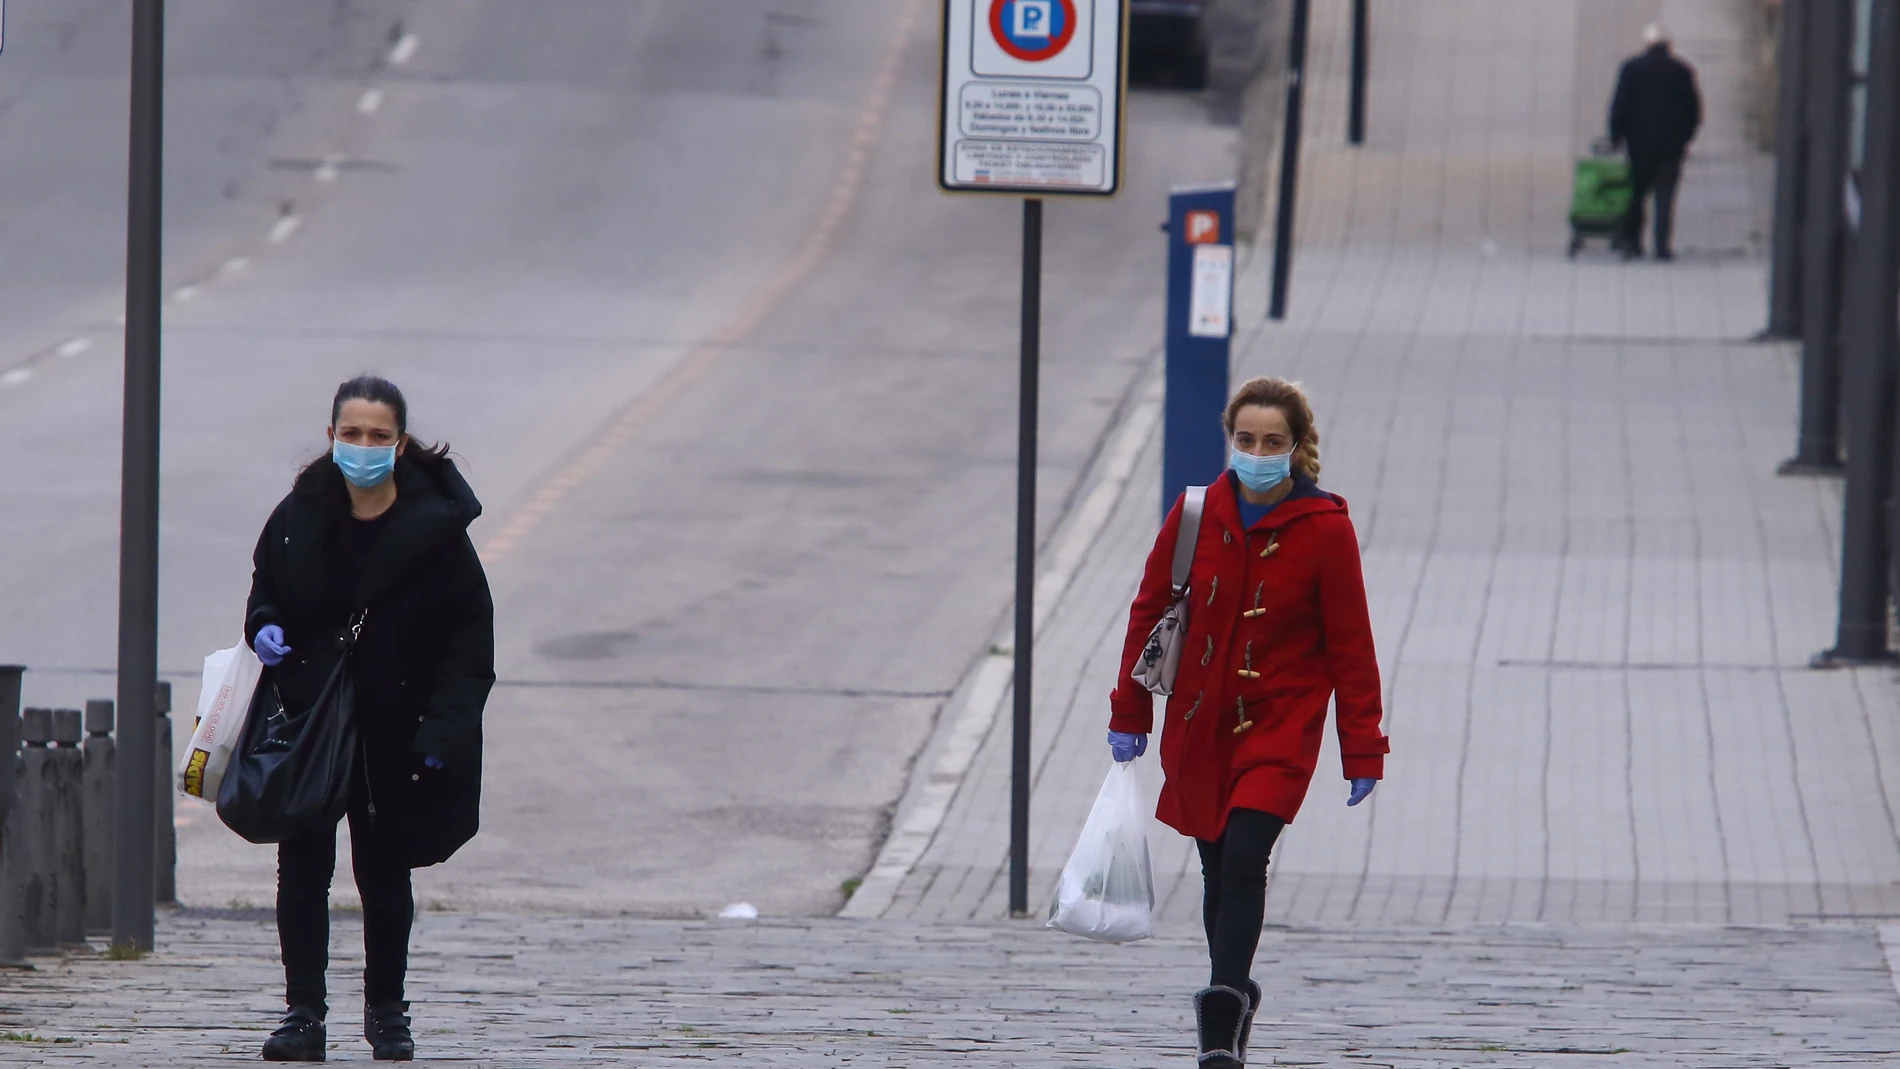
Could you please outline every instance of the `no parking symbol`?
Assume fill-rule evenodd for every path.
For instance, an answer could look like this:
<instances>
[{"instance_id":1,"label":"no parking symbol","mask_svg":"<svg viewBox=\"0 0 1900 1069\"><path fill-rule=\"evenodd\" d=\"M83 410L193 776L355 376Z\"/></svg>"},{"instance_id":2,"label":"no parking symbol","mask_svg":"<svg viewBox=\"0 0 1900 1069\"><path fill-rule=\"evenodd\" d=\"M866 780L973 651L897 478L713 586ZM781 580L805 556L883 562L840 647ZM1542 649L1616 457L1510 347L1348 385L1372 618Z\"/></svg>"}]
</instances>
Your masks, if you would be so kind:
<instances>
[{"instance_id":1,"label":"no parking symbol","mask_svg":"<svg viewBox=\"0 0 1900 1069\"><path fill-rule=\"evenodd\" d=\"M1058 56L1073 39L1079 20L1074 0L992 0L990 19L992 33L997 44L1009 55L1027 62L1040 62Z\"/></svg>"},{"instance_id":2,"label":"no parking symbol","mask_svg":"<svg viewBox=\"0 0 1900 1069\"><path fill-rule=\"evenodd\" d=\"M1095 62L1096 8L1103 0L966 0L973 8L970 67L977 76L1049 78L1080 81L1091 79Z\"/></svg>"}]
</instances>

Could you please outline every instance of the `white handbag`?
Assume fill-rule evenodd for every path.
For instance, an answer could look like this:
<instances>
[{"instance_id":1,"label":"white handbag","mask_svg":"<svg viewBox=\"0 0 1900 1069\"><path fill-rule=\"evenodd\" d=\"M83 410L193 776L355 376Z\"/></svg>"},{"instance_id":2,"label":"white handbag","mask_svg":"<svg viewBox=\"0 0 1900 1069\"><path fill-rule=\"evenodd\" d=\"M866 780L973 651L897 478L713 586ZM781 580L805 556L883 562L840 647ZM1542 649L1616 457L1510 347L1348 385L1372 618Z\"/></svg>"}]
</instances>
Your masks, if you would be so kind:
<instances>
[{"instance_id":1,"label":"white handbag","mask_svg":"<svg viewBox=\"0 0 1900 1069\"><path fill-rule=\"evenodd\" d=\"M1188 584L1208 486L1188 487L1183 497L1181 519L1173 556L1171 578L1172 603L1152 630L1140 656L1131 673L1131 678L1153 693L1165 696L1172 694L1189 623Z\"/></svg>"}]
</instances>

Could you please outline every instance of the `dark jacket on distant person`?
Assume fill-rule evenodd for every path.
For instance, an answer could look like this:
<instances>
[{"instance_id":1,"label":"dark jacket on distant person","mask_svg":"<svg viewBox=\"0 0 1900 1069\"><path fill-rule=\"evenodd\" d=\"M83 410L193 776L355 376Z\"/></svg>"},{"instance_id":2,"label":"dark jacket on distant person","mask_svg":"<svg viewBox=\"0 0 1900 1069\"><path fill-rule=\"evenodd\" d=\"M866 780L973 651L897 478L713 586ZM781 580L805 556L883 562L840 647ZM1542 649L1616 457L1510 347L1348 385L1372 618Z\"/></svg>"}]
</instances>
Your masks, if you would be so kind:
<instances>
[{"instance_id":1,"label":"dark jacket on distant person","mask_svg":"<svg viewBox=\"0 0 1900 1069\"><path fill-rule=\"evenodd\" d=\"M269 518L257 545L245 633L249 644L262 626L281 625L292 653L266 674L291 709L305 709L315 700L339 658L347 622L359 607L367 610L353 660L358 682L358 723L364 745L366 779L378 820L390 822L413 868L444 861L475 834L479 821L483 710L494 680L493 606L485 574L466 530L482 506L450 460L399 458L393 473L398 494L367 557L356 590L341 590L331 576L341 523L352 522L341 470L326 456L307 469ZM446 766L438 771L423 764L425 754Z\"/></svg>"},{"instance_id":2,"label":"dark jacket on distant person","mask_svg":"<svg viewBox=\"0 0 1900 1069\"><path fill-rule=\"evenodd\" d=\"M1681 157L1694 137L1702 121L1702 104L1693 69L1671 53L1667 44L1657 44L1625 62L1620 71L1611 106L1609 121L1611 139L1620 146L1626 146L1630 156L1658 158Z\"/></svg>"}]
</instances>

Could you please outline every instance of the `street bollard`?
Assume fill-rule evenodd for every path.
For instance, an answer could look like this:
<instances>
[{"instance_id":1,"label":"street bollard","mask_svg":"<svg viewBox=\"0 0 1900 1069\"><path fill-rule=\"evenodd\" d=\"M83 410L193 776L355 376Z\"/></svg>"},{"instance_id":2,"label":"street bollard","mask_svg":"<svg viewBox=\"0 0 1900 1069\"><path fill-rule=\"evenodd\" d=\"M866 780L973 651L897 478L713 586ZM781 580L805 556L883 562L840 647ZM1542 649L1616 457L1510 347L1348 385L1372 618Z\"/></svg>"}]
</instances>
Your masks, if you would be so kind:
<instances>
[{"instance_id":1,"label":"street bollard","mask_svg":"<svg viewBox=\"0 0 1900 1069\"><path fill-rule=\"evenodd\" d=\"M17 873L18 881L6 890L19 911L27 952L51 952L57 949L52 923L53 852L50 841L54 787L52 772L52 713L48 708L27 708L22 714L22 777L11 830L20 836L20 855L23 862Z\"/></svg>"},{"instance_id":2,"label":"street bollard","mask_svg":"<svg viewBox=\"0 0 1900 1069\"><path fill-rule=\"evenodd\" d=\"M21 738L20 732L19 709L24 668L16 665L0 665L0 830L4 828L15 799L15 786L10 765L18 760Z\"/></svg>"},{"instance_id":3,"label":"street bollard","mask_svg":"<svg viewBox=\"0 0 1900 1069\"><path fill-rule=\"evenodd\" d=\"M49 754L52 792L49 802L49 841L52 863L51 904L52 910L51 927L54 941L61 945L85 944L86 883L83 816L83 716L79 709L60 709L52 712L53 744Z\"/></svg>"},{"instance_id":4,"label":"street bollard","mask_svg":"<svg viewBox=\"0 0 1900 1069\"><path fill-rule=\"evenodd\" d=\"M114 727L114 703L110 700L89 700L85 710L86 739L83 744L83 835L85 856L86 928L89 933L108 934L111 926L112 828L112 811L116 749L111 733Z\"/></svg>"},{"instance_id":5,"label":"street bollard","mask_svg":"<svg viewBox=\"0 0 1900 1069\"><path fill-rule=\"evenodd\" d=\"M25 967L25 935L14 891L25 862L21 854L22 841L13 824L21 776L20 746L21 728L19 705L23 667L0 665L0 966Z\"/></svg>"},{"instance_id":6,"label":"street bollard","mask_svg":"<svg viewBox=\"0 0 1900 1069\"><path fill-rule=\"evenodd\" d=\"M154 751L156 764L155 785L154 900L160 904L173 904L177 901L176 886L176 864L177 842L174 808L172 725L172 684L166 680L156 684L155 705L157 717Z\"/></svg>"}]
</instances>

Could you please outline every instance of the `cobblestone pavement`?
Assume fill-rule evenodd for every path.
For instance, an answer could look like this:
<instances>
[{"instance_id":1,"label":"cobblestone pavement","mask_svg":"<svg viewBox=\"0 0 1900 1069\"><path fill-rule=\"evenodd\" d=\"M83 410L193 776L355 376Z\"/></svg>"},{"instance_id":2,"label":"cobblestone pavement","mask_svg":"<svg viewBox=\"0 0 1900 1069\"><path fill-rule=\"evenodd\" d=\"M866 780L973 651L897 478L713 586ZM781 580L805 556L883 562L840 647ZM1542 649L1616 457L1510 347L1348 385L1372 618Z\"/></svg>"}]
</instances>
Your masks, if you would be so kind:
<instances>
[{"instance_id":1,"label":"cobblestone pavement","mask_svg":"<svg viewBox=\"0 0 1900 1069\"><path fill-rule=\"evenodd\" d=\"M427 1062L486 1066L732 1064L755 1066L1079 1065L1113 1067L1188 1065L1189 992L1204 980L1203 948L1192 938L1161 938L1121 948L1093 944L1024 924L968 926L836 921L726 923L425 914L419 921L410 991L420 1050ZM1875 930L1848 926L1781 928L1514 925L1451 928L1275 927L1267 931L1257 969L1270 1009L1257 1026L1254 1065L1711 1067L1889 1063L1900 1048L1900 1007ZM116 1066L191 1066L249 1062L278 1011L274 932L268 920L184 914L165 918L158 955L133 964L93 956L39 960L39 970L0 977L0 1064L95 1063ZM334 938L332 1060L369 1060L353 1028L361 960L359 926L340 914Z\"/></svg>"}]
</instances>

